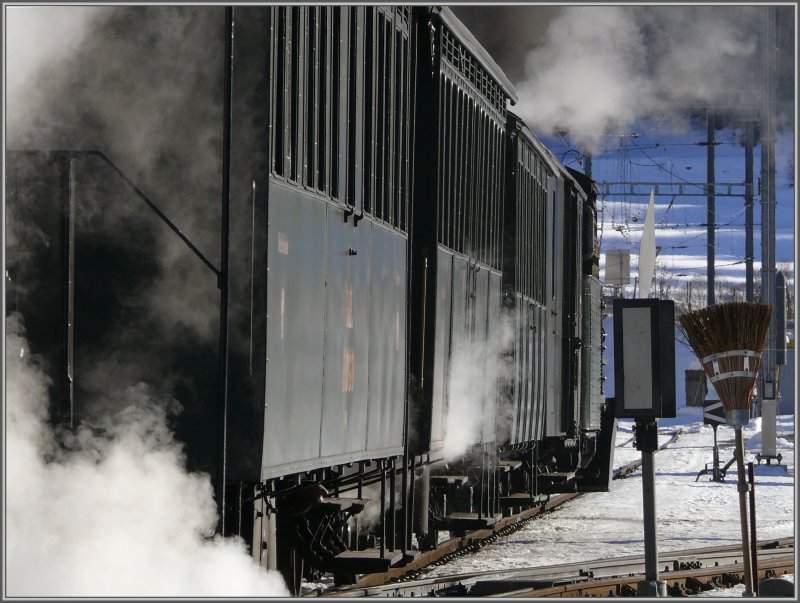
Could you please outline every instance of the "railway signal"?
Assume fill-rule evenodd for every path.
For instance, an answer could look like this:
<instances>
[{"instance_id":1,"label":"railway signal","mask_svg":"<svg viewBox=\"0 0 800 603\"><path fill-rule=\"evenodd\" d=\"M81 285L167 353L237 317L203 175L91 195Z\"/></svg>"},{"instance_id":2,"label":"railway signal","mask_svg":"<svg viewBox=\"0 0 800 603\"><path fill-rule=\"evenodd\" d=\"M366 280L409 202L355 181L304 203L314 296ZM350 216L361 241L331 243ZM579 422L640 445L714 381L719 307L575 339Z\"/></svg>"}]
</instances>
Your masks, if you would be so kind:
<instances>
[{"instance_id":1,"label":"railway signal","mask_svg":"<svg viewBox=\"0 0 800 603\"><path fill-rule=\"evenodd\" d=\"M723 405L720 400L704 400L704 425L710 425L715 428L721 424L725 423L725 413Z\"/></svg>"},{"instance_id":2,"label":"railway signal","mask_svg":"<svg viewBox=\"0 0 800 603\"><path fill-rule=\"evenodd\" d=\"M717 430L718 426L725 423L725 410L721 400L707 400L704 401L704 425L712 425L714 437L712 473L712 481L719 482L724 480L725 470L721 470L719 464L719 453L717 435ZM699 472L696 481L701 475L709 473L707 464L704 469Z\"/></svg>"},{"instance_id":3,"label":"railway signal","mask_svg":"<svg viewBox=\"0 0 800 603\"><path fill-rule=\"evenodd\" d=\"M643 513L645 556L645 579L637 584L637 595L645 597L667 597L666 582L659 580L657 540L654 454L658 447L658 418L676 417L675 380L674 302L670 300L646 299L614 299L614 327L616 400L615 405L617 418L635 418L635 445L642 453Z\"/></svg>"}]
</instances>

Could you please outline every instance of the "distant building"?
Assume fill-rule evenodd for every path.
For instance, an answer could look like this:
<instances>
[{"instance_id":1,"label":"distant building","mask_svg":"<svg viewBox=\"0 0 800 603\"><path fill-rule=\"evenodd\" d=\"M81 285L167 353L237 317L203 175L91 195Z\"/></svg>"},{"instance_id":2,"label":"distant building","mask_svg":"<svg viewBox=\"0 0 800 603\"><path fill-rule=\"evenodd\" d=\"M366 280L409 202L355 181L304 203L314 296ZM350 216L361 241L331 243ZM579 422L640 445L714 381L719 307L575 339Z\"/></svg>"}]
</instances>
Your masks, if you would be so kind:
<instances>
[{"instance_id":1,"label":"distant building","mask_svg":"<svg viewBox=\"0 0 800 603\"><path fill-rule=\"evenodd\" d=\"M611 286L620 287L630 284L630 251L623 249L606 250L605 257L605 274L604 283Z\"/></svg>"},{"instance_id":2,"label":"distant building","mask_svg":"<svg viewBox=\"0 0 800 603\"><path fill-rule=\"evenodd\" d=\"M703 407L708 391L705 371L701 369L687 369L685 372L685 382L686 406Z\"/></svg>"},{"instance_id":3,"label":"distant building","mask_svg":"<svg viewBox=\"0 0 800 603\"><path fill-rule=\"evenodd\" d=\"M777 411L778 415L795 415L795 363L796 353L794 335L793 329L786 335L790 338L787 343L786 356L786 363L780 367L780 379L779 383L780 399Z\"/></svg>"}]
</instances>

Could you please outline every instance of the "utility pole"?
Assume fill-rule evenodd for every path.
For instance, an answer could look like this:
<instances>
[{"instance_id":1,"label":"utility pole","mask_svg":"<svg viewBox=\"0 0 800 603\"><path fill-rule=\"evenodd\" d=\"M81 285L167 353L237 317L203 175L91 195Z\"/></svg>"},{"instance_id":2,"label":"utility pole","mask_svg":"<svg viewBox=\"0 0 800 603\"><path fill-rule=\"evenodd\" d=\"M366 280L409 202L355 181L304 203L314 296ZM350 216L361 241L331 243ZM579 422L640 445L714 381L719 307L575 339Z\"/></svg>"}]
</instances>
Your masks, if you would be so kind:
<instances>
[{"instance_id":1,"label":"utility pole","mask_svg":"<svg viewBox=\"0 0 800 603\"><path fill-rule=\"evenodd\" d=\"M775 125L776 49L776 7L770 6L765 8L762 46L764 82L761 128L761 251L762 255L761 274L761 303L775 305L776 300L775 231L775 207L776 203L775 188L776 177L775 158ZM760 401L775 400L777 395L776 370L776 322L773 314L766 340L762 357L760 387L761 391Z\"/></svg>"},{"instance_id":2,"label":"utility pole","mask_svg":"<svg viewBox=\"0 0 800 603\"><path fill-rule=\"evenodd\" d=\"M218 427L217 472L215 487L215 496L219 510L218 531L223 536L227 535L226 514L227 450L229 353L229 281L230 201L231 138L233 62L234 8L228 5L224 13L225 53L223 67L223 95L222 179L221 216L221 256L218 283L220 295L219 358Z\"/></svg>"},{"instance_id":3,"label":"utility pole","mask_svg":"<svg viewBox=\"0 0 800 603\"><path fill-rule=\"evenodd\" d=\"M754 269L753 265L754 257L754 156L753 152L754 140L754 123L752 119L747 119L745 123L745 209L746 230L745 235L746 294L746 302L754 302Z\"/></svg>"},{"instance_id":4,"label":"utility pole","mask_svg":"<svg viewBox=\"0 0 800 603\"><path fill-rule=\"evenodd\" d=\"M715 219L715 144L714 111L711 106L707 110L707 180L708 184L707 193L707 306L715 305Z\"/></svg>"}]
</instances>

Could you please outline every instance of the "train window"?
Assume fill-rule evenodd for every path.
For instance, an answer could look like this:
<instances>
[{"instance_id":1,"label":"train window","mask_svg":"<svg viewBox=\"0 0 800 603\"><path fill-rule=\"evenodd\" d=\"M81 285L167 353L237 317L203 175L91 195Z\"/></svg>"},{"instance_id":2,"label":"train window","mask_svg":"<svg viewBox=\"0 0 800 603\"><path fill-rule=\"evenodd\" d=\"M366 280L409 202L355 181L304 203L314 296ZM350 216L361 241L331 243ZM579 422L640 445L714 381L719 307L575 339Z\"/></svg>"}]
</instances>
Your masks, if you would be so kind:
<instances>
[{"instance_id":1,"label":"train window","mask_svg":"<svg viewBox=\"0 0 800 603\"><path fill-rule=\"evenodd\" d=\"M492 249L494 253L493 261L489 262L495 267L499 267L501 262L502 219L502 199L504 187L503 176L505 169L505 148L503 144L504 136L504 129L498 125L495 144L494 148L495 150L494 156L497 158L498 166L495 172L495 192L493 208L493 213L491 225L493 235L492 244Z\"/></svg>"},{"instance_id":2,"label":"train window","mask_svg":"<svg viewBox=\"0 0 800 603\"><path fill-rule=\"evenodd\" d=\"M467 155L468 146L467 135L468 126L467 117L468 98L466 92L459 90L459 130L460 134L459 147L460 191L458 199L459 205L458 242L458 249L464 253L470 253L466 246L467 205L468 168Z\"/></svg>"},{"instance_id":3,"label":"train window","mask_svg":"<svg viewBox=\"0 0 800 603\"><path fill-rule=\"evenodd\" d=\"M560 224L558 224L557 201L556 191L557 185L557 179L554 184L554 188L552 192L552 213L553 227L551 239L552 243L551 254L551 295L554 300L556 296L556 287L555 283L556 277L556 244L557 240L561 239Z\"/></svg>"},{"instance_id":4,"label":"train window","mask_svg":"<svg viewBox=\"0 0 800 603\"><path fill-rule=\"evenodd\" d=\"M547 225L546 196L546 190L543 186L541 176L539 180L534 180L535 188L534 202L535 200L536 224L535 267L535 298L540 304L545 305L546 301L546 274L547 270L546 255L546 243L548 230Z\"/></svg>"},{"instance_id":5,"label":"train window","mask_svg":"<svg viewBox=\"0 0 800 603\"><path fill-rule=\"evenodd\" d=\"M516 175L514 187L515 197L515 251L516 265L515 270L517 292L542 305L546 304L547 246L547 236L550 231L547 224L548 176L537 152L521 135L515 145L513 159L516 163Z\"/></svg>"},{"instance_id":6,"label":"train window","mask_svg":"<svg viewBox=\"0 0 800 603\"><path fill-rule=\"evenodd\" d=\"M327 7L319 7L318 12L318 18L319 26L316 34L317 56L318 54L316 87L317 93L314 108L316 123L317 138L313 142L313 148L315 168L313 172L314 180L317 189L328 192L326 156L325 150L328 138L326 130L328 126L327 115L327 109L329 102L327 95L328 68L328 36Z\"/></svg>"},{"instance_id":7,"label":"train window","mask_svg":"<svg viewBox=\"0 0 800 603\"><path fill-rule=\"evenodd\" d=\"M530 261L531 229L535 229L535 224L531 222L530 207L532 190L530 186L530 154L529 149L520 136L516 146L517 162L515 222L516 226L515 236L517 247L516 252L517 264L516 268L517 276L517 289L522 295L530 296L530 281L529 276L531 263Z\"/></svg>"},{"instance_id":8,"label":"train window","mask_svg":"<svg viewBox=\"0 0 800 603\"><path fill-rule=\"evenodd\" d=\"M476 198L480 200L480 191L484 190L488 184L487 171L488 168L487 163L491 155L489 151L491 145L489 128L490 123L482 106L478 113L477 137L476 150L477 155L476 164ZM477 228L478 246L484 254L489 248L488 234L485 228ZM485 204L477 202L478 215L477 222L479 226L485 223L488 217L488 211Z\"/></svg>"},{"instance_id":9,"label":"train window","mask_svg":"<svg viewBox=\"0 0 800 603\"><path fill-rule=\"evenodd\" d=\"M288 172L291 179L298 180L298 133L299 117L303 101L300 80L301 47L300 42L301 35L300 22L301 8L292 8L291 12L290 47L288 51L290 58L290 91L288 101L291 107L290 111L289 126Z\"/></svg>"},{"instance_id":10,"label":"train window","mask_svg":"<svg viewBox=\"0 0 800 603\"><path fill-rule=\"evenodd\" d=\"M358 134L350 120L350 150L357 154L351 164L350 194L358 195L359 187L363 183L363 210L375 218L400 229L406 229L410 173L408 163L411 118L410 57L408 42L408 20L403 18L401 9L392 7L366 7L364 27L350 30L355 35L364 35L363 59L356 64L363 66L363 130ZM359 150L353 146L355 140L361 140L362 170L358 170ZM359 93L360 87L350 77L351 92Z\"/></svg>"},{"instance_id":11,"label":"train window","mask_svg":"<svg viewBox=\"0 0 800 603\"><path fill-rule=\"evenodd\" d=\"M440 197L442 201L442 215L440 219L440 241L449 247L453 247L453 237L452 230L454 211L454 195L455 175L452 169L449 169L452 164L452 152L455 142L455 135L454 128L446 120L454 110L454 85L445 79L443 101L440 112L442 127L439 128L440 132L439 165Z\"/></svg>"},{"instance_id":12,"label":"train window","mask_svg":"<svg viewBox=\"0 0 800 603\"><path fill-rule=\"evenodd\" d=\"M306 130L304 140L305 181L312 186L317 182L316 167L316 154L315 149L318 132L317 108L319 104L319 91L317 86L320 68L318 50L319 46L318 7L308 7L308 25L306 35L306 57L308 62L306 90L305 116Z\"/></svg>"},{"instance_id":13,"label":"train window","mask_svg":"<svg viewBox=\"0 0 800 603\"><path fill-rule=\"evenodd\" d=\"M404 128L403 118L406 107L404 57L405 49L402 36L398 31L393 32L394 42L394 76L390 79L395 85L396 94L393 109L394 132L393 147L391 159L393 163L393 181L389 186L389 194L393 196L392 201L395 207L396 222L400 229L405 229L405 206L403 199L405 188L403 180L404 144L402 133Z\"/></svg>"},{"instance_id":14,"label":"train window","mask_svg":"<svg viewBox=\"0 0 800 603\"><path fill-rule=\"evenodd\" d=\"M522 149L521 163L518 167L517 237L519 241L519 290L524 294L528 294L529 248L530 239L529 234L530 223L529 214L529 180L527 168L527 148L521 145Z\"/></svg>"},{"instance_id":15,"label":"train window","mask_svg":"<svg viewBox=\"0 0 800 603\"><path fill-rule=\"evenodd\" d=\"M328 7L327 11L332 11L331 49L330 110L330 140L328 154L330 165L329 169L330 179L330 187L329 192L332 198L340 198L340 179L339 175L340 163L339 147L340 135L340 117L341 47L341 9Z\"/></svg>"},{"instance_id":16,"label":"train window","mask_svg":"<svg viewBox=\"0 0 800 603\"><path fill-rule=\"evenodd\" d=\"M366 17L365 22L365 31L366 43L364 49L364 118L363 141L364 191L363 207L365 212L372 213L376 211L373 201L375 197L375 189L374 170L375 154L374 141L375 115L373 109L374 104L381 94L375 95L376 82L373 76L375 67L376 46L375 41L375 21L374 8L368 6L365 10Z\"/></svg>"},{"instance_id":17,"label":"train window","mask_svg":"<svg viewBox=\"0 0 800 603\"><path fill-rule=\"evenodd\" d=\"M393 200L394 163L392 159L392 154L394 147L394 139L397 133L394 128L393 112L397 97L396 74L394 70L394 39L392 23L388 18L383 18L382 23L382 39L381 48L383 52L382 69L383 93L383 125L386 136L379 140L381 147L381 163L380 188L381 194L385 201L390 224L397 225L398 218Z\"/></svg>"},{"instance_id":18,"label":"train window","mask_svg":"<svg viewBox=\"0 0 800 603\"><path fill-rule=\"evenodd\" d=\"M474 201L475 197L474 192L474 173L472 168L477 167L474 161L473 152L475 147L474 140L474 135L475 129L473 121L474 106L470 99L465 95L465 110L466 116L464 121L466 130L465 141L465 209L464 248L466 252L472 255L476 255L475 243L473 231L476 227L476 221Z\"/></svg>"},{"instance_id":19,"label":"train window","mask_svg":"<svg viewBox=\"0 0 800 603\"><path fill-rule=\"evenodd\" d=\"M439 110L440 119L438 167L438 189L439 242L480 262L499 268L501 260L503 184L505 146L504 142L505 98L499 87L478 62L446 28L441 34L441 59Z\"/></svg>"},{"instance_id":20,"label":"train window","mask_svg":"<svg viewBox=\"0 0 800 603\"><path fill-rule=\"evenodd\" d=\"M524 284L523 293L532 298L536 299L535 282L534 278L536 261L535 248L538 243L538 228L536 212L537 190L534 176L530 169L530 152L526 152L526 161L529 165L524 171L524 184L525 188L524 199L525 225L524 246L525 250L524 259Z\"/></svg>"},{"instance_id":21,"label":"train window","mask_svg":"<svg viewBox=\"0 0 800 603\"><path fill-rule=\"evenodd\" d=\"M274 99L273 122L273 168L275 173L281 177L284 173L284 125L283 121L284 115L286 43L286 8L280 7L276 10L277 15L274 35L275 43L273 47L273 70L272 95Z\"/></svg>"},{"instance_id":22,"label":"train window","mask_svg":"<svg viewBox=\"0 0 800 603\"><path fill-rule=\"evenodd\" d=\"M374 181L377 198L376 217L390 223L391 221L382 185L384 166L384 151L386 136L385 112L386 96L385 83L386 85L385 62L386 56L384 19L380 18L381 23L377 26L376 47L377 61L374 67L377 92L376 104L370 108L376 125L375 136L372 146L374 157L372 172L369 176Z\"/></svg>"},{"instance_id":23,"label":"train window","mask_svg":"<svg viewBox=\"0 0 800 603\"><path fill-rule=\"evenodd\" d=\"M409 160L412 116L411 55L409 47L410 9L401 7L357 7L307 6L309 7L273 7L271 80L273 103L271 147L273 155L272 171L274 175L361 209L396 228L406 230L410 176Z\"/></svg>"},{"instance_id":24,"label":"train window","mask_svg":"<svg viewBox=\"0 0 800 603\"><path fill-rule=\"evenodd\" d=\"M363 117L357 109L357 96L360 92L357 87L358 53L358 7L351 7L345 10L350 11L348 45L348 82L349 86L348 97L348 111L347 115L348 133L347 168L347 194L345 200L348 205L356 206L356 176L358 169L356 126L358 120Z\"/></svg>"}]
</instances>

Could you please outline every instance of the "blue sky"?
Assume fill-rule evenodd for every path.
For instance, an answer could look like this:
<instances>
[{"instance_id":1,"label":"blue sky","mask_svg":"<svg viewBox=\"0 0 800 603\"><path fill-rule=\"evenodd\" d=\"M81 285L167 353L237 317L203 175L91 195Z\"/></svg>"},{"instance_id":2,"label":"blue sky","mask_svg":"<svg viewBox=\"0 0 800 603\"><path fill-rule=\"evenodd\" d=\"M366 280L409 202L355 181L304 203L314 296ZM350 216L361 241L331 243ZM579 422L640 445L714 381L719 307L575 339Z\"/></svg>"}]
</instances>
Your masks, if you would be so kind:
<instances>
[{"instance_id":1,"label":"blue sky","mask_svg":"<svg viewBox=\"0 0 800 603\"><path fill-rule=\"evenodd\" d=\"M653 122L643 122L621 133L606 136L601 150L592 157L593 178L597 181L654 182L675 183L682 182L705 183L707 179L707 147L694 144L707 140L706 128L676 132ZM656 245L662 247L657 264L657 274L665 271L678 280L686 280L697 274L706 274L706 196L675 198L671 206L669 197L656 197ZM744 198L718 197L716 204L716 270L718 276L744 282L745 230ZM606 197L597 209L602 212L602 252L611 249L629 249L632 254L632 273L636 268L638 248L650 189L641 197ZM777 190L776 225L776 256L778 262L794 261L795 218L794 159L794 138L792 132L779 135L776 152ZM743 183L745 179L745 153L740 129L724 129L716 132L715 163L716 183ZM575 148L566 138L545 137L544 141L566 165L582 170ZM760 268L761 208L756 194L754 214L755 271ZM754 177L757 183L760 174L760 146L754 148Z\"/></svg>"}]
</instances>

